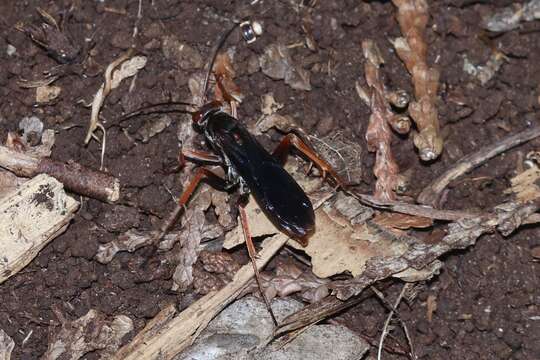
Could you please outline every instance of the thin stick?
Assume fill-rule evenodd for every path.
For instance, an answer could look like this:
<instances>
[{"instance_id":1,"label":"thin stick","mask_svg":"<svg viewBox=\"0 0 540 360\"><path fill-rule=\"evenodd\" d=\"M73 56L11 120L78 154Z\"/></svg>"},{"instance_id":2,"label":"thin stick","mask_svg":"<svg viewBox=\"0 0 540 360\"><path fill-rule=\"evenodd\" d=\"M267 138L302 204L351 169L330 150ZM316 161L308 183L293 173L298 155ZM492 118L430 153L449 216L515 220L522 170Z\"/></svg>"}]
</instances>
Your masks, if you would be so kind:
<instances>
[{"instance_id":1,"label":"thin stick","mask_svg":"<svg viewBox=\"0 0 540 360\"><path fill-rule=\"evenodd\" d=\"M482 148L473 154L467 155L438 177L420 193L417 199L419 203L434 206L437 202L442 191L447 187L450 182L482 164L494 157L512 148L522 144L540 136L540 126L532 128L503 139L489 146Z\"/></svg>"},{"instance_id":2,"label":"thin stick","mask_svg":"<svg viewBox=\"0 0 540 360\"><path fill-rule=\"evenodd\" d=\"M413 204L390 200L377 199L373 196L365 194L356 193L348 190L348 193L355 197L364 204L373 207L380 209L416 216L420 216L436 220L453 221L468 218L477 218L483 214L473 213L465 211L455 210L448 210L436 209L429 206Z\"/></svg>"},{"instance_id":3,"label":"thin stick","mask_svg":"<svg viewBox=\"0 0 540 360\"><path fill-rule=\"evenodd\" d=\"M45 173L55 178L62 183L69 190L78 194L89 197L108 202L114 202L118 200L120 195L120 183L118 179L104 172L91 169L74 162L65 163L45 158L39 158L15 151L0 145L0 167L4 168L12 172L18 176L27 177L33 177L39 174Z\"/></svg>"},{"instance_id":4,"label":"thin stick","mask_svg":"<svg viewBox=\"0 0 540 360\"><path fill-rule=\"evenodd\" d=\"M387 335L389 332L388 328L391 320L393 318L394 314L406 291L408 287L409 283L405 283L403 287L392 308L385 322L381 336L379 344L378 351L377 360L381 360L383 346L384 340Z\"/></svg>"}]
</instances>

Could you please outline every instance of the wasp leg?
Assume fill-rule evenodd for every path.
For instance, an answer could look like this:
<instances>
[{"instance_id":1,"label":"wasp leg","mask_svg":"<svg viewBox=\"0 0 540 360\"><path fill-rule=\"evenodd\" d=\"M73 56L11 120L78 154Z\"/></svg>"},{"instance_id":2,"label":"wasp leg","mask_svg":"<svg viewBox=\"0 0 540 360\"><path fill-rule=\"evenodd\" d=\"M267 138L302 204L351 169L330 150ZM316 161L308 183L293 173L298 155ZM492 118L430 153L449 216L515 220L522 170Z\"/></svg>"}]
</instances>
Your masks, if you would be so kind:
<instances>
[{"instance_id":1,"label":"wasp leg","mask_svg":"<svg viewBox=\"0 0 540 360\"><path fill-rule=\"evenodd\" d=\"M277 158L282 164L286 164L287 157L292 147L296 148L300 152L305 156L314 164L318 167L322 174L323 179L326 179L328 175L334 180L337 186L343 189L346 189L346 184L332 167L313 150L306 140L301 139L296 133L290 133L283 138L281 142L276 148L273 153L273 156Z\"/></svg>"},{"instance_id":2,"label":"wasp leg","mask_svg":"<svg viewBox=\"0 0 540 360\"><path fill-rule=\"evenodd\" d=\"M222 159L218 156L214 154L207 152L189 149L182 149L179 155L178 159L181 169L185 166L188 161L199 164L221 165L223 163Z\"/></svg>"},{"instance_id":3,"label":"wasp leg","mask_svg":"<svg viewBox=\"0 0 540 360\"><path fill-rule=\"evenodd\" d=\"M270 303L265 294L261 283L259 271L257 267L256 262L257 253L255 247L253 243L245 210L243 206L239 204L239 210L241 223L244 235L245 241L250 259L253 266L255 278L261 295L270 314L275 326L277 327L278 323L276 318L271 308Z\"/></svg>"},{"instance_id":4,"label":"wasp leg","mask_svg":"<svg viewBox=\"0 0 540 360\"><path fill-rule=\"evenodd\" d=\"M174 224L180 214L187 204L200 183L204 181L208 182L213 187L219 190L225 191L228 187L228 182L207 168L202 167L197 169L197 171L191 180L184 188L184 190L178 201L177 207L175 209L161 226L158 235L154 239L156 243L167 233Z\"/></svg>"}]
</instances>

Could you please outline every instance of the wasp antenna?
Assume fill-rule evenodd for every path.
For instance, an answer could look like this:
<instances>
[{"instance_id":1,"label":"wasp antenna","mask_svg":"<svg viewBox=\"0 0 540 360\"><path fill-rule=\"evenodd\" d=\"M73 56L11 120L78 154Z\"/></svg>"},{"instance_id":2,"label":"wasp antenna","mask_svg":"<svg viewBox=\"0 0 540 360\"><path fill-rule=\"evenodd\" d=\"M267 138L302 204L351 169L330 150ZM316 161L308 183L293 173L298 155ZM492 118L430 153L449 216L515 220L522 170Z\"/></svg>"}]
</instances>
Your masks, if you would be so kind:
<instances>
[{"instance_id":1,"label":"wasp antenna","mask_svg":"<svg viewBox=\"0 0 540 360\"><path fill-rule=\"evenodd\" d=\"M172 113L176 113L193 114L196 112L183 109L167 108L167 107L176 105L189 106L195 108L198 106L188 102L164 102L162 103L151 104L138 109L122 116L119 121L121 122L126 120L137 116L144 115L159 113L159 114Z\"/></svg>"},{"instance_id":2,"label":"wasp antenna","mask_svg":"<svg viewBox=\"0 0 540 360\"><path fill-rule=\"evenodd\" d=\"M201 98L202 103L201 106L206 103L206 96L208 88L209 80L210 76L212 72L215 61L219 52L224 45L226 41L237 27L240 27L244 40L249 44L255 41L257 37L262 34L262 27L260 23L256 21L245 21L241 22L235 22L232 27L225 32L219 39L212 56L206 76L204 82L203 92Z\"/></svg>"}]
</instances>

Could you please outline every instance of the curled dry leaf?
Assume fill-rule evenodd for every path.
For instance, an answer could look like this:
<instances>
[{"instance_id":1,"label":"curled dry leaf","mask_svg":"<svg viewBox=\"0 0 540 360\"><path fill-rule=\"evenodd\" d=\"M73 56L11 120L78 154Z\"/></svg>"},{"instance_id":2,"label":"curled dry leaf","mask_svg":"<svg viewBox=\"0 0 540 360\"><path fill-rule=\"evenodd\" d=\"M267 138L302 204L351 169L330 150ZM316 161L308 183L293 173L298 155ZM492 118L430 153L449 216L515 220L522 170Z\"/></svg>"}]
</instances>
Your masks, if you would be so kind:
<instances>
[{"instance_id":1,"label":"curled dry leaf","mask_svg":"<svg viewBox=\"0 0 540 360\"><path fill-rule=\"evenodd\" d=\"M84 142L86 145L90 140L99 123L99 113L107 96L110 92L112 90L118 87L122 80L133 76L146 65L147 58L143 56L136 56L131 58L132 49L109 64L105 72L105 81L95 95L92 104L90 121L88 130Z\"/></svg>"},{"instance_id":2,"label":"curled dry leaf","mask_svg":"<svg viewBox=\"0 0 540 360\"><path fill-rule=\"evenodd\" d=\"M276 297L286 297L297 292L304 301L311 303L320 300L329 295L329 290L326 284L329 280L320 278L316 276L310 271L302 271L294 262L281 260L276 263L275 274L262 273L264 291L269 299ZM254 294L258 294L258 287L254 282L246 291Z\"/></svg>"},{"instance_id":3,"label":"curled dry leaf","mask_svg":"<svg viewBox=\"0 0 540 360\"><path fill-rule=\"evenodd\" d=\"M366 138L369 152L375 152L375 164L373 170L374 174L377 178L374 195L376 198L386 200L395 200L395 195L394 191L399 183L399 169L391 150L391 146L392 134L389 125L394 117L386 100L383 82L382 82L379 68L383 61L377 46L372 40L367 40L362 42L363 54L366 59L365 66L365 77L371 91L369 104L372 112L366 132Z\"/></svg>"},{"instance_id":4,"label":"curled dry leaf","mask_svg":"<svg viewBox=\"0 0 540 360\"><path fill-rule=\"evenodd\" d=\"M414 144L418 148L421 159L427 161L436 159L442 151L443 145L443 140L440 133L440 128L436 103L436 99L439 80L439 71L427 65L427 45L424 34L429 16L427 0L392 0L398 11L397 18L404 37L395 39L393 43L398 55L405 64L411 76L415 90L415 100L409 106L409 112L417 127L419 132L414 138Z\"/></svg>"},{"instance_id":5,"label":"curled dry leaf","mask_svg":"<svg viewBox=\"0 0 540 360\"><path fill-rule=\"evenodd\" d=\"M280 80L285 80L285 83L295 90L300 90L311 91L310 76L310 72L295 64L291 56L288 48L282 44L272 44L265 48L264 54L260 57L259 62L263 73L273 79Z\"/></svg>"},{"instance_id":6,"label":"curled dry leaf","mask_svg":"<svg viewBox=\"0 0 540 360\"><path fill-rule=\"evenodd\" d=\"M244 97L239 88L234 82L235 72L228 53L221 53L217 55L213 71L215 78L216 76L217 83L215 89L215 98L219 101L224 101L229 103L233 101L241 103Z\"/></svg>"},{"instance_id":7,"label":"curled dry leaf","mask_svg":"<svg viewBox=\"0 0 540 360\"><path fill-rule=\"evenodd\" d=\"M1 329L0 330L0 360L10 360L11 358L11 354L14 348L15 344L13 340Z\"/></svg>"},{"instance_id":8,"label":"curled dry leaf","mask_svg":"<svg viewBox=\"0 0 540 360\"><path fill-rule=\"evenodd\" d=\"M65 359L76 360L91 352L97 351L100 355L100 359L110 359L119 347L124 336L133 330L133 322L129 317L122 315L118 315L111 321L107 320L105 315L91 309L86 315L74 321L67 321L59 311L54 311L62 324L60 331L53 335L49 343L48 348L42 359L47 360Z\"/></svg>"},{"instance_id":9,"label":"curled dry leaf","mask_svg":"<svg viewBox=\"0 0 540 360\"><path fill-rule=\"evenodd\" d=\"M156 118L149 119L137 132L138 137L140 138L143 143L147 143L151 138L160 133L168 127L172 122L171 116L164 115L156 119Z\"/></svg>"}]
</instances>

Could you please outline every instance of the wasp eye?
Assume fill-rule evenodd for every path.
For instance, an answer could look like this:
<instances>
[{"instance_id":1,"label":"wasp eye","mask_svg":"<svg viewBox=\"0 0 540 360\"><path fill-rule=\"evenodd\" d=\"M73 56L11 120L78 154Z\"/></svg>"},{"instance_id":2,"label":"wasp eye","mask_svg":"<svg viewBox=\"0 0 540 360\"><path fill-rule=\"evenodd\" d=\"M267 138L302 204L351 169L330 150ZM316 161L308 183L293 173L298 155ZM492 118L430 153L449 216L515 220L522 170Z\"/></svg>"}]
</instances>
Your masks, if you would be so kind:
<instances>
[{"instance_id":1,"label":"wasp eye","mask_svg":"<svg viewBox=\"0 0 540 360\"><path fill-rule=\"evenodd\" d=\"M202 119L202 113L203 112L199 111L192 114L192 120L195 124L199 125Z\"/></svg>"}]
</instances>

